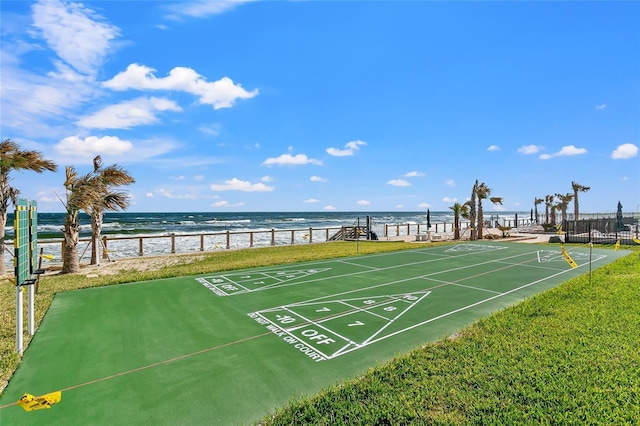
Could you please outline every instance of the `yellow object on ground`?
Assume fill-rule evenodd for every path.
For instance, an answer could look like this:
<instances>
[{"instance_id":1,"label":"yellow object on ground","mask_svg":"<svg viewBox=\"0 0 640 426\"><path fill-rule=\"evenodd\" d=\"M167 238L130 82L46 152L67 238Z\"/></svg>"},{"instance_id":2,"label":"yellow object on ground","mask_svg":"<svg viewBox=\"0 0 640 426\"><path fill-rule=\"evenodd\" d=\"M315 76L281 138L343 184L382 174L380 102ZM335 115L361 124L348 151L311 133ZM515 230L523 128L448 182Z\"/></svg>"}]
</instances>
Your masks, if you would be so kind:
<instances>
[{"instance_id":1,"label":"yellow object on ground","mask_svg":"<svg viewBox=\"0 0 640 426\"><path fill-rule=\"evenodd\" d=\"M41 409L46 409L50 408L54 404L60 402L61 398L61 391L56 391L40 396L34 396L28 393L24 394L17 403L19 405L26 411L28 412Z\"/></svg>"},{"instance_id":2,"label":"yellow object on ground","mask_svg":"<svg viewBox=\"0 0 640 426\"><path fill-rule=\"evenodd\" d=\"M561 250L564 257L567 262L572 268L576 268L578 266L565 249L563 246Z\"/></svg>"}]
</instances>

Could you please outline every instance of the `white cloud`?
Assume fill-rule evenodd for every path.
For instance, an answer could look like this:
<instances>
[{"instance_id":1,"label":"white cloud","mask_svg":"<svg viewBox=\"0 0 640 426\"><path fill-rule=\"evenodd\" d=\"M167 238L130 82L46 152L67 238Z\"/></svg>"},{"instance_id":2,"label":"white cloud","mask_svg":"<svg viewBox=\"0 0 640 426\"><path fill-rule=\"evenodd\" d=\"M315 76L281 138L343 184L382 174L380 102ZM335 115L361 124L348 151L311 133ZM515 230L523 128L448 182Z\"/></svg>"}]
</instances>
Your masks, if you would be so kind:
<instances>
[{"instance_id":1,"label":"white cloud","mask_svg":"<svg viewBox=\"0 0 640 426\"><path fill-rule=\"evenodd\" d=\"M400 209L404 208L404 205L403 204L399 204L395 206L396 209Z\"/></svg>"},{"instance_id":2,"label":"white cloud","mask_svg":"<svg viewBox=\"0 0 640 426\"><path fill-rule=\"evenodd\" d=\"M168 6L167 8L170 12L167 16L167 18L175 20L185 17L196 18L204 18L210 16L227 12L233 9L238 5L249 2L254 0L218 0L214 1L208 0L200 0L196 1L181 1Z\"/></svg>"},{"instance_id":3,"label":"white cloud","mask_svg":"<svg viewBox=\"0 0 640 426\"><path fill-rule=\"evenodd\" d=\"M77 136L71 136L63 139L54 147L60 154L75 157L88 157L92 158L98 155L120 155L129 152L133 149L133 144L128 141L120 139L114 136L106 136L102 137L90 136L83 139Z\"/></svg>"},{"instance_id":4,"label":"white cloud","mask_svg":"<svg viewBox=\"0 0 640 426\"><path fill-rule=\"evenodd\" d=\"M225 200L220 200L222 201L217 201L213 203L212 204L213 207L239 207L244 205L244 203L242 202L240 202L232 204Z\"/></svg>"},{"instance_id":5,"label":"white cloud","mask_svg":"<svg viewBox=\"0 0 640 426\"><path fill-rule=\"evenodd\" d=\"M108 53L111 41L119 35L119 28L104 22L104 18L80 3L63 2L56 0L38 1L32 6L33 18L33 26L38 29L48 44L56 53L59 57L76 70L86 75L93 75Z\"/></svg>"},{"instance_id":6,"label":"white cloud","mask_svg":"<svg viewBox=\"0 0 640 426\"><path fill-rule=\"evenodd\" d=\"M333 156L350 156L354 155L358 150L359 152L360 146L366 145L366 142L359 140L351 141L345 144L345 149L331 148L326 148L326 152Z\"/></svg>"},{"instance_id":7,"label":"white cloud","mask_svg":"<svg viewBox=\"0 0 640 426\"><path fill-rule=\"evenodd\" d=\"M194 177L193 175L193 180L198 181L202 181L204 180L204 176L202 175L195 175Z\"/></svg>"},{"instance_id":8,"label":"white cloud","mask_svg":"<svg viewBox=\"0 0 640 426\"><path fill-rule=\"evenodd\" d=\"M56 195L56 190L52 190L48 191L39 191L36 196L36 200L39 202L58 202L60 201L58 197Z\"/></svg>"},{"instance_id":9,"label":"white cloud","mask_svg":"<svg viewBox=\"0 0 640 426\"><path fill-rule=\"evenodd\" d=\"M119 160L119 162L126 163L135 163L165 154L175 149L179 144L171 140L160 138L152 138L139 141L136 141L132 151L128 153L128 155ZM172 162L181 166L190 166L189 162L191 158L184 158L180 159L173 157L168 160L153 160L157 162L161 161ZM205 165L210 165L215 163L217 159L213 158L200 157L197 159Z\"/></svg>"},{"instance_id":10,"label":"white cloud","mask_svg":"<svg viewBox=\"0 0 640 426\"><path fill-rule=\"evenodd\" d=\"M36 2L31 7L32 16L17 15L3 20L2 45L0 60L2 64L2 82L0 86L0 106L3 127L14 129L22 135L34 138L61 138L70 133L69 117L75 117L77 109L94 100L99 93L95 79L95 75L110 52L110 44L119 34L119 29L105 22L103 18L81 4L53 0ZM20 68L23 64L31 63L32 57L25 56L32 53L38 58L38 67ZM34 39L23 39L26 33ZM9 18L13 25L5 25Z\"/></svg>"},{"instance_id":11,"label":"white cloud","mask_svg":"<svg viewBox=\"0 0 640 426\"><path fill-rule=\"evenodd\" d=\"M212 191L233 191L256 192L266 192L273 191L274 187L267 186L263 183L257 183L253 184L247 181L242 181L234 177L233 179L225 181L224 185L213 184L210 186Z\"/></svg>"},{"instance_id":12,"label":"white cloud","mask_svg":"<svg viewBox=\"0 0 640 426\"><path fill-rule=\"evenodd\" d=\"M596 110L602 110L606 109L607 105L605 104L600 104L595 107Z\"/></svg>"},{"instance_id":13,"label":"white cloud","mask_svg":"<svg viewBox=\"0 0 640 426\"><path fill-rule=\"evenodd\" d=\"M371 203L370 201L366 200L359 200L358 199L357 204L363 206L370 205Z\"/></svg>"},{"instance_id":14,"label":"white cloud","mask_svg":"<svg viewBox=\"0 0 640 426\"><path fill-rule=\"evenodd\" d=\"M145 194L147 198L154 198L154 196L153 192L148 192Z\"/></svg>"},{"instance_id":15,"label":"white cloud","mask_svg":"<svg viewBox=\"0 0 640 426\"><path fill-rule=\"evenodd\" d=\"M252 98L258 94L258 89L248 92L240 85L236 85L228 76L214 82L210 82L190 68L184 67L174 67L166 78L158 78L154 75L155 69L134 63L129 65L125 71L118 74L110 80L103 82L103 86L115 90L121 91L130 89L143 90L183 91L199 97L200 103L211 105L216 109L232 107L236 100Z\"/></svg>"},{"instance_id":16,"label":"white cloud","mask_svg":"<svg viewBox=\"0 0 640 426\"><path fill-rule=\"evenodd\" d=\"M170 176L169 179L172 180L182 181L185 180L185 176Z\"/></svg>"},{"instance_id":17,"label":"white cloud","mask_svg":"<svg viewBox=\"0 0 640 426\"><path fill-rule=\"evenodd\" d=\"M313 182L328 182L328 179L318 176L314 176L316 175L312 176L311 175L310 180Z\"/></svg>"},{"instance_id":18,"label":"white cloud","mask_svg":"<svg viewBox=\"0 0 640 426\"><path fill-rule=\"evenodd\" d=\"M327 210L332 211L337 209L335 207L331 205L328 205L323 208L325 210Z\"/></svg>"},{"instance_id":19,"label":"white cloud","mask_svg":"<svg viewBox=\"0 0 640 426\"><path fill-rule=\"evenodd\" d=\"M628 159L634 157L638 154L638 150L639 150L637 146L631 143L627 143L620 145L612 152L611 157L613 159Z\"/></svg>"},{"instance_id":20,"label":"white cloud","mask_svg":"<svg viewBox=\"0 0 640 426\"><path fill-rule=\"evenodd\" d=\"M273 181L272 177L267 175L266 175L261 178L262 183L263 182L269 182Z\"/></svg>"},{"instance_id":21,"label":"white cloud","mask_svg":"<svg viewBox=\"0 0 640 426\"><path fill-rule=\"evenodd\" d=\"M408 181L401 179L392 179L387 182L387 184L394 186L402 187L411 186L411 185Z\"/></svg>"},{"instance_id":22,"label":"white cloud","mask_svg":"<svg viewBox=\"0 0 640 426\"><path fill-rule=\"evenodd\" d=\"M163 188L160 188L157 192L158 194L163 196L166 198L173 199L192 200L197 198L195 194L191 193L185 193L185 192L181 190L179 194L175 194L172 190L167 190Z\"/></svg>"},{"instance_id":23,"label":"white cloud","mask_svg":"<svg viewBox=\"0 0 640 426\"><path fill-rule=\"evenodd\" d=\"M445 184L449 187L455 187L456 185L455 181L452 179L450 179L445 182Z\"/></svg>"},{"instance_id":24,"label":"white cloud","mask_svg":"<svg viewBox=\"0 0 640 426\"><path fill-rule=\"evenodd\" d=\"M286 165L304 165L309 164L322 165L321 161L314 159L309 158L304 154L298 154L294 156L290 154L284 154L280 156L275 158L268 158L262 163L267 166L277 165L281 166Z\"/></svg>"},{"instance_id":25,"label":"white cloud","mask_svg":"<svg viewBox=\"0 0 640 426\"><path fill-rule=\"evenodd\" d=\"M209 135L215 137L219 136L219 135L221 131L221 125L217 123L213 123L213 124L199 126L198 128L201 132Z\"/></svg>"},{"instance_id":26,"label":"white cloud","mask_svg":"<svg viewBox=\"0 0 640 426\"><path fill-rule=\"evenodd\" d=\"M423 172L413 171L405 174L404 177L408 177L406 178L413 177L418 177L425 176L425 174Z\"/></svg>"},{"instance_id":27,"label":"white cloud","mask_svg":"<svg viewBox=\"0 0 640 426\"><path fill-rule=\"evenodd\" d=\"M51 118L57 119L72 113L73 109L83 104L91 94L92 90L89 84L76 84L38 76L17 69L2 67L2 84L0 85L2 118L4 125L29 135L50 137L53 133L44 119Z\"/></svg>"},{"instance_id":28,"label":"white cloud","mask_svg":"<svg viewBox=\"0 0 640 426\"><path fill-rule=\"evenodd\" d=\"M320 201L320 200L313 198L308 199L304 200L304 203L316 203Z\"/></svg>"},{"instance_id":29,"label":"white cloud","mask_svg":"<svg viewBox=\"0 0 640 426\"><path fill-rule=\"evenodd\" d=\"M524 145L518 149L517 152L521 154L529 155L538 153L539 151L544 149L544 147L536 145Z\"/></svg>"},{"instance_id":30,"label":"white cloud","mask_svg":"<svg viewBox=\"0 0 640 426\"><path fill-rule=\"evenodd\" d=\"M487 151L491 151L489 152L495 151L499 151L500 149L500 147L496 145L490 145L487 149Z\"/></svg>"},{"instance_id":31,"label":"white cloud","mask_svg":"<svg viewBox=\"0 0 640 426\"><path fill-rule=\"evenodd\" d=\"M152 124L158 122L159 120L155 113L165 111L181 111L182 109L172 101L164 98L146 97L141 97L136 99L109 106L91 115L82 117L76 123L82 127L92 129L128 129L135 126Z\"/></svg>"},{"instance_id":32,"label":"white cloud","mask_svg":"<svg viewBox=\"0 0 640 426\"><path fill-rule=\"evenodd\" d=\"M418 203L418 207L422 209L430 208L432 206L429 203L423 202L419 204Z\"/></svg>"},{"instance_id":33,"label":"white cloud","mask_svg":"<svg viewBox=\"0 0 640 426\"><path fill-rule=\"evenodd\" d=\"M552 154L543 154L539 156L540 159L545 160L555 157L579 155L586 154L587 150L584 148L578 148L573 145L563 146L560 151Z\"/></svg>"},{"instance_id":34,"label":"white cloud","mask_svg":"<svg viewBox=\"0 0 640 426\"><path fill-rule=\"evenodd\" d=\"M444 197L442 200L443 202L450 203L450 202L454 203L458 201L458 199L454 197L452 198L448 197Z\"/></svg>"}]
</instances>

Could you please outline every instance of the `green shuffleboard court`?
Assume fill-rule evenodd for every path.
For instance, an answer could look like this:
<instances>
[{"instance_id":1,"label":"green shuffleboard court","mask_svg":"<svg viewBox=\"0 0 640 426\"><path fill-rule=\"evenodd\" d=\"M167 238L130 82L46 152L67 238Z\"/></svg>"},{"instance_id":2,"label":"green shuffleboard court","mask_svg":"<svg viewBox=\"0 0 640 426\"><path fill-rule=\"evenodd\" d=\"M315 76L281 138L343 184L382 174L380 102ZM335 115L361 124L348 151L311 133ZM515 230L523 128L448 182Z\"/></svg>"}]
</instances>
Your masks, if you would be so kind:
<instances>
[{"instance_id":1,"label":"green shuffleboard court","mask_svg":"<svg viewBox=\"0 0 640 426\"><path fill-rule=\"evenodd\" d=\"M22 362L0 400L0 425L17 425L246 424L252 424L295 397L314 393L359 374L398 355L448 335L493 312L626 255L627 251L566 247L577 268L572 268L559 247L497 242L478 242L420 247L416 249L196 276L175 278L57 293ZM61 390L62 400L48 409L26 412L16 403L26 392L37 396Z\"/></svg>"}]
</instances>

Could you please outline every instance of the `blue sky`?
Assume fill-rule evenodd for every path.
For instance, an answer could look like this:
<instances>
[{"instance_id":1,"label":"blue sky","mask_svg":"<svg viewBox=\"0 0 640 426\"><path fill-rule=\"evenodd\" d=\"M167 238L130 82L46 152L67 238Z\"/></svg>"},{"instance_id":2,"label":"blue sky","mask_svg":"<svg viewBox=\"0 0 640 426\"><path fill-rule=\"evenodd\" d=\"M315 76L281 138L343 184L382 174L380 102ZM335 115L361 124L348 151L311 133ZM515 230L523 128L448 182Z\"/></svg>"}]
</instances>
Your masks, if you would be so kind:
<instances>
[{"instance_id":1,"label":"blue sky","mask_svg":"<svg viewBox=\"0 0 640 426\"><path fill-rule=\"evenodd\" d=\"M12 173L13 183L26 198L38 200L39 211L62 211L64 168L72 165L80 172L89 172L94 155L102 155L105 164L121 164L137 181L127 188L133 198L129 211L394 211L447 210L453 203L466 201L476 178L490 187L493 195L505 198L501 210L530 211L535 197L570 192L572 180L592 189L580 195L581 212L614 212L619 200L627 212L640 209L640 2L536 2L142 1L70 2L49 0L40 2L10 1L1 2L1 139L12 138L25 149L36 149L59 165L58 173Z\"/></svg>"}]
</instances>

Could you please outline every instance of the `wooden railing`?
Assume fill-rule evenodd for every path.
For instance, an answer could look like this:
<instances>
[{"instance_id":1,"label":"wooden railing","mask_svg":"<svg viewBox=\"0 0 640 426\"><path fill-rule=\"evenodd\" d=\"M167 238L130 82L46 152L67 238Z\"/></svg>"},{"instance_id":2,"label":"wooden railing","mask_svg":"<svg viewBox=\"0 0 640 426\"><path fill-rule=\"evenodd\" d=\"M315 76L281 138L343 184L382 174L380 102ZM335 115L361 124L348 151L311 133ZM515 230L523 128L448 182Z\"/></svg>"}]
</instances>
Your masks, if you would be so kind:
<instances>
[{"instance_id":1,"label":"wooden railing","mask_svg":"<svg viewBox=\"0 0 640 426\"><path fill-rule=\"evenodd\" d=\"M321 228L278 229L247 231L187 234L178 234L135 236L103 236L100 241L100 252L103 259L182 253L187 253L246 248L261 246L292 245L325 242L337 239L352 227L329 227ZM389 224L377 225L372 230L379 239L388 239L393 237L419 235L429 232L437 234L442 233L453 233L453 224L445 222L434 222L429 229L426 223ZM44 253L52 257L55 264L62 261L63 239L38 240L38 245L44 249ZM78 250L81 259L90 257L91 238L80 239ZM506 220L503 226L514 227L517 225L511 220ZM461 222L461 228L463 232L469 228L469 222ZM528 224L530 220L519 220L518 225ZM6 241L6 248L10 247L12 241Z\"/></svg>"}]
</instances>

